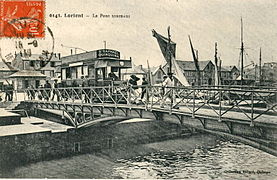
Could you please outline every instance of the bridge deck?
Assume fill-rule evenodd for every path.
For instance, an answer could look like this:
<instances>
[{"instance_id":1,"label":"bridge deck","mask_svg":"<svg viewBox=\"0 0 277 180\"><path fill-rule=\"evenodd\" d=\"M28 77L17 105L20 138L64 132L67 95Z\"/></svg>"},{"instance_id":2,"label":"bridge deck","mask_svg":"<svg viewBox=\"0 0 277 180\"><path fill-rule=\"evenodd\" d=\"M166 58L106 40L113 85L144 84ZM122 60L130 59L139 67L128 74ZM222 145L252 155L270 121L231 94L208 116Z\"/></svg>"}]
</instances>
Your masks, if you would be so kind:
<instances>
[{"instance_id":1,"label":"bridge deck","mask_svg":"<svg viewBox=\"0 0 277 180\"><path fill-rule=\"evenodd\" d=\"M78 102L67 102L69 101L64 102L48 101L42 101L35 100L31 101L27 101L25 102L38 103L46 103L53 104L68 105L73 106L71 105L82 106L90 106L101 107L120 108L139 109L146 110L146 107L142 105L130 104L120 104L100 103L94 103L94 104ZM222 116L222 120L235 121L239 121L247 123L251 123L248 117L242 112L234 111L230 110L230 111ZM185 106L179 106L179 109L174 109L170 110L168 107L162 108L158 105L155 105L150 109L162 112L174 113L179 114L184 114L192 116L192 112ZM274 114L264 114L253 121L256 123L268 124L272 124L277 125L277 116ZM219 118L217 114L211 109L207 107L199 109L195 115L195 117L207 117L215 119ZM254 117L259 115L260 114L254 112L253 115ZM248 108L243 107L240 109L245 110L250 109Z\"/></svg>"}]
</instances>

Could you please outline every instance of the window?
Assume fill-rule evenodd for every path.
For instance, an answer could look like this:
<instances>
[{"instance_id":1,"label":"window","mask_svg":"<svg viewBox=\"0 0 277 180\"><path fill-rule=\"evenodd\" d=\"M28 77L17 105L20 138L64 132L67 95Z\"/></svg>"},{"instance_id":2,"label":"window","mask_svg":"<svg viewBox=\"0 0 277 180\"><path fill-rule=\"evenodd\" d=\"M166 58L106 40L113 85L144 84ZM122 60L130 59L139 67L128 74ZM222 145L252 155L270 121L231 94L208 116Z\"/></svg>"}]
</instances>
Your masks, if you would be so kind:
<instances>
[{"instance_id":1,"label":"window","mask_svg":"<svg viewBox=\"0 0 277 180\"><path fill-rule=\"evenodd\" d=\"M35 82L35 87L38 88L40 84L40 82L41 81L37 80Z\"/></svg>"},{"instance_id":2,"label":"window","mask_svg":"<svg viewBox=\"0 0 277 180\"><path fill-rule=\"evenodd\" d=\"M161 76L161 72L159 70L157 73L157 78L159 79L163 78Z\"/></svg>"},{"instance_id":3,"label":"window","mask_svg":"<svg viewBox=\"0 0 277 180\"><path fill-rule=\"evenodd\" d=\"M80 142L74 142L74 152L80 152L81 151L80 146Z\"/></svg>"},{"instance_id":4,"label":"window","mask_svg":"<svg viewBox=\"0 0 277 180\"><path fill-rule=\"evenodd\" d=\"M33 67L34 67L34 61L29 61L30 66Z\"/></svg>"},{"instance_id":5,"label":"window","mask_svg":"<svg viewBox=\"0 0 277 180\"><path fill-rule=\"evenodd\" d=\"M29 81L27 80L22 81L24 82L23 88L28 88L29 86Z\"/></svg>"},{"instance_id":6,"label":"window","mask_svg":"<svg viewBox=\"0 0 277 180\"><path fill-rule=\"evenodd\" d=\"M66 68L66 79L69 78L71 78L71 73L70 68Z\"/></svg>"},{"instance_id":7,"label":"window","mask_svg":"<svg viewBox=\"0 0 277 180\"><path fill-rule=\"evenodd\" d=\"M55 62L50 62L50 66L53 67L55 67Z\"/></svg>"},{"instance_id":8,"label":"window","mask_svg":"<svg viewBox=\"0 0 277 180\"><path fill-rule=\"evenodd\" d=\"M50 77L54 77L54 71L52 69L50 72Z\"/></svg>"}]
</instances>

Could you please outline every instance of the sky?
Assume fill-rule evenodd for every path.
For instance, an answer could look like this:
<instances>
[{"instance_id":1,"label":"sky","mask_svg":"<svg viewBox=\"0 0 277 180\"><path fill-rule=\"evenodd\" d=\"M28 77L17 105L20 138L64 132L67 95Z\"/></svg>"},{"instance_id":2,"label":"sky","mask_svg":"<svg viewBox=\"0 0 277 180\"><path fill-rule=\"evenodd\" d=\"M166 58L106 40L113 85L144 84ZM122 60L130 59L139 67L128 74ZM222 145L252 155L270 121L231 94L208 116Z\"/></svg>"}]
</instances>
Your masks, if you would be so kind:
<instances>
[{"instance_id":1,"label":"sky","mask_svg":"<svg viewBox=\"0 0 277 180\"><path fill-rule=\"evenodd\" d=\"M268 62L277 61L277 0L127 0L58 0L46 0L46 24L53 32L55 40L55 51L60 53L64 56L70 54L70 48L61 47L61 44L68 46L78 47L89 51L103 48L105 40L107 43L107 48L117 50L121 52L121 57L127 59L131 56L133 61L136 65L141 64L146 66L148 59L150 66L156 66L165 63L156 40L152 35L151 30L154 29L160 34L167 35L167 27L170 26L172 40L177 43L176 58L183 60L192 60L192 56L187 35L191 36L194 47L199 53L199 60L214 60L214 43L218 42L218 54L222 60L224 65L238 65L240 49L240 19L243 18L244 30L244 42L246 49L246 60L245 64L250 64L251 60L258 64L259 54L259 48L262 47L262 56L264 62ZM130 18L65 18L67 17L56 18L50 17L50 14L59 14L64 15L64 13L83 13L84 15L101 14L122 14L130 15ZM77 49L77 53L84 52Z\"/></svg>"}]
</instances>

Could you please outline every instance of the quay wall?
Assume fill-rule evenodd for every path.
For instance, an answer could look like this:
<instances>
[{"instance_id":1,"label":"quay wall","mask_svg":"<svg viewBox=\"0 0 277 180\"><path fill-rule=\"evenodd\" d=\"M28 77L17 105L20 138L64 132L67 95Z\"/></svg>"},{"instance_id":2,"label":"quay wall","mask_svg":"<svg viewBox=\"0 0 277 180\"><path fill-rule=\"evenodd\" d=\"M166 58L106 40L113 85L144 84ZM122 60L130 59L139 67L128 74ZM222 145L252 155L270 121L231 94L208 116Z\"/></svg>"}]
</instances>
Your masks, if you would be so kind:
<instances>
[{"instance_id":1,"label":"quay wall","mask_svg":"<svg viewBox=\"0 0 277 180\"><path fill-rule=\"evenodd\" d=\"M0 137L0 167L12 167L16 165L21 165L30 162L47 160L64 157L85 153L97 152L103 149L108 149L120 147L127 147L131 145L149 143L169 139L181 137L183 133L190 132L186 129L182 128L178 125L162 121L148 120L147 121L131 122L124 122L106 126L90 127L79 129L70 129L65 132L54 132L48 131L36 133L24 134L20 134Z\"/></svg>"}]
</instances>

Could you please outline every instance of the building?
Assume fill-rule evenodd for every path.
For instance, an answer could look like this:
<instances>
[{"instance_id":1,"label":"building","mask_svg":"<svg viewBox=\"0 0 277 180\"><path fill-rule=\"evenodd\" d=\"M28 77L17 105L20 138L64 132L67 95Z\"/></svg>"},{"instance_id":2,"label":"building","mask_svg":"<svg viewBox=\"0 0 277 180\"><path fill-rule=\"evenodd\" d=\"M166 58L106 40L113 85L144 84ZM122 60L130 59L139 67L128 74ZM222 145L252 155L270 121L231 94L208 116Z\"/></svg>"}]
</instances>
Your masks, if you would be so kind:
<instances>
[{"instance_id":1,"label":"building","mask_svg":"<svg viewBox=\"0 0 277 180\"><path fill-rule=\"evenodd\" d=\"M16 72L17 72L17 70L10 68L7 64L2 61L0 61L0 89L3 89L3 85L6 84L11 84L12 82L9 78L10 75Z\"/></svg>"},{"instance_id":2,"label":"building","mask_svg":"<svg viewBox=\"0 0 277 180\"><path fill-rule=\"evenodd\" d=\"M262 67L262 81L264 81L266 83L276 83L277 81L277 62L267 62L269 63L264 63L264 65Z\"/></svg>"},{"instance_id":3,"label":"building","mask_svg":"<svg viewBox=\"0 0 277 180\"><path fill-rule=\"evenodd\" d=\"M166 74L167 76L167 74L162 67L163 66L157 66L159 67L154 67L150 68L151 73L152 77L152 83L155 84L159 84L163 82L163 78Z\"/></svg>"},{"instance_id":4,"label":"building","mask_svg":"<svg viewBox=\"0 0 277 180\"><path fill-rule=\"evenodd\" d=\"M215 81L214 82L215 76L215 67L212 61L208 60L206 61L199 61L200 74L201 78L201 85L214 85ZM196 85L197 81L197 72L195 66L194 61L187 61L177 60L177 62L180 67L183 71L184 75L187 79L188 83L193 86L194 85ZM164 67L163 69L165 69Z\"/></svg>"},{"instance_id":5,"label":"building","mask_svg":"<svg viewBox=\"0 0 277 180\"><path fill-rule=\"evenodd\" d=\"M22 54L20 53L15 55L15 59L11 62L11 66L15 69L17 70L17 72L10 75L9 78L13 81L14 87L16 90L20 91L27 88L32 87L38 87L41 85L45 84L46 79L47 80L52 81L56 78L58 78L57 67L59 67L61 64L60 54L55 53L51 55L47 52L44 51L42 54Z\"/></svg>"},{"instance_id":6,"label":"building","mask_svg":"<svg viewBox=\"0 0 277 180\"><path fill-rule=\"evenodd\" d=\"M120 59L120 52L115 50L107 49L101 49L97 50L91 51L78 54L66 56L61 58L62 62L61 67L61 78L62 82L69 86L75 85L79 85L85 80L89 83L87 84L91 86L98 85L106 85L114 81L118 83L121 79L121 73L123 69L127 69L132 67L131 61L132 62L131 58L128 60Z\"/></svg>"},{"instance_id":7,"label":"building","mask_svg":"<svg viewBox=\"0 0 277 180\"><path fill-rule=\"evenodd\" d=\"M145 69L141 66L143 65L140 65L136 66L133 62L132 64L132 68L124 69L121 74L122 74L122 78L121 79L125 81L127 81L130 77L131 75L135 75L139 78L141 79L138 81L138 85L141 84L142 80L143 77L147 77L147 71L145 71Z\"/></svg>"},{"instance_id":8,"label":"building","mask_svg":"<svg viewBox=\"0 0 277 180\"><path fill-rule=\"evenodd\" d=\"M37 88L41 85L44 84L47 78L47 76L43 74L38 71L28 70L21 70L9 76L9 78L13 81L14 87L15 90L19 91L23 91L24 89L31 88Z\"/></svg>"},{"instance_id":9,"label":"building","mask_svg":"<svg viewBox=\"0 0 277 180\"><path fill-rule=\"evenodd\" d=\"M239 77L240 73L239 69L235 66L222 66L221 69L220 74L221 80L221 84L224 85L229 85L234 84L234 81Z\"/></svg>"},{"instance_id":10,"label":"building","mask_svg":"<svg viewBox=\"0 0 277 180\"><path fill-rule=\"evenodd\" d=\"M19 70L28 70L28 71L32 70L37 71L43 74L50 80L54 78L58 78L59 74L59 72L57 71L61 65L61 57L60 53L54 53L52 56L48 53L45 53L41 54L36 54L28 55L16 54L15 58L12 62L11 65L15 68Z\"/></svg>"}]
</instances>

